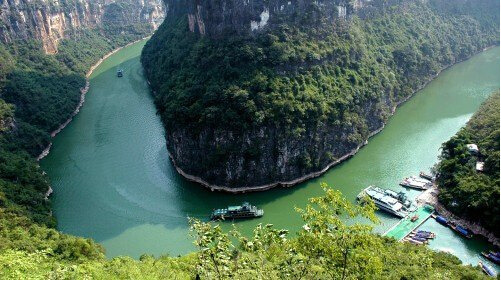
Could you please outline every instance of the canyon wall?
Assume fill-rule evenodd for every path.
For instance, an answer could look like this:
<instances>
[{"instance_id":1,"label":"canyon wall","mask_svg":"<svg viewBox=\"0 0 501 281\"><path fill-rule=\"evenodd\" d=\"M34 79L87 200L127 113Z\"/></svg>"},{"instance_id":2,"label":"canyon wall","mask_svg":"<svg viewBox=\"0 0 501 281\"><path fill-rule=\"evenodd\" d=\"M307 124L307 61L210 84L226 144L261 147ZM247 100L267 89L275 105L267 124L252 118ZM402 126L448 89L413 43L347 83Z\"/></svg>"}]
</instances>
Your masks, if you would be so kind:
<instances>
[{"instance_id":1,"label":"canyon wall","mask_svg":"<svg viewBox=\"0 0 501 281\"><path fill-rule=\"evenodd\" d=\"M218 36L228 32L236 32L241 34L257 32L284 20L289 22L293 22L302 18L304 11L309 10L309 17L321 20L333 21L337 19L346 19L356 13L366 15L376 10L378 6L389 5L399 0L382 1L360 0L319 0L315 1L303 0L234 0L212 1L201 1L167 0L166 4L169 8L169 14L172 15L172 19L175 20L176 16L182 15L187 17L190 31L199 33L203 35ZM316 5L317 9L309 9L312 5Z\"/></svg>"},{"instance_id":2,"label":"canyon wall","mask_svg":"<svg viewBox=\"0 0 501 281\"><path fill-rule=\"evenodd\" d=\"M102 28L110 24L120 24L125 26L133 24L148 24L155 30L163 20L165 13L164 5L161 0L78 0L74 1L66 0L0 0L0 42L7 43L17 39L37 39L42 41L46 53L56 53L58 44L61 39L69 37L83 28Z\"/></svg>"},{"instance_id":3,"label":"canyon wall","mask_svg":"<svg viewBox=\"0 0 501 281\"><path fill-rule=\"evenodd\" d=\"M164 23L143 49L142 62L154 93L159 112L165 125L168 152L179 173L212 189L238 192L267 189L278 185L289 186L318 175L355 153L374 134L380 131L397 106L410 97L445 68L499 42L499 0L460 0L451 2L444 0L316 0L165 0L168 12Z\"/></svg>"}]
</instances>

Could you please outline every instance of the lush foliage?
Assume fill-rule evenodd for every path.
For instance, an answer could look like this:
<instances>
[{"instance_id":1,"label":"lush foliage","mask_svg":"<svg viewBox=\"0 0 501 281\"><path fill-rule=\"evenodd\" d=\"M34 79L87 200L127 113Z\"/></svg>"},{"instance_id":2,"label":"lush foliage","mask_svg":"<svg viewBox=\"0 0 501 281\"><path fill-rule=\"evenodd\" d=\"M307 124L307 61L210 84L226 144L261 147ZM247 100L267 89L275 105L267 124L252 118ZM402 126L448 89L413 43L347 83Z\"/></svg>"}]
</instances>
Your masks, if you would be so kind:
<instances>
[{"instance_id":1,"label":"lush foliage","mask_svg":"<svg viewBox=\"0 0 501 281\"><path fill-rule=\"evenodd\" d=\"M50 203L45 194L49 188L48 180L33 158L40 153L50 143L50 133L56 129L70 117L80 100L81 90L85 85L85 74L89 68L105 54L117 47L133 40L144 37L150 31L141 26L136 29L129 25L130 32L113 33L114 25L109 25L106 30L82 30L72 38L60 41L59 52L55 55L45 55L41 42L33 40L12 42L8 44L0 44L0 206L5 207L5 212L10 212L27 217L33 222L51 227L55 226L55 220L51 215Z\"/></svg>"},{"instance_id":2,"label":"lush foliage","mask_svg":"<svg viewBox=\"0 0 501 281\"><path fill-rule=\"evenodd\" d=\"M479 222L488 229L498 234L500 225L499 219L500 205L500 118L500 96L498 91L485 101L464 128L442 146L441 162L436 166L439 174L438 183L440 189L439 200L450 210L459 215ZM479 154L473 154L468 151L467 144L478 144ZM477 161L485 162L484 169L481 173L476 171Z\"/></svg>"},{"instance_id":3,"label":"lush foliage","mask_svg":"<svg viewBox=\"0 0 501 281\"><path fill-rule=\"evenodd\" d=\"M499 0L455 1L453 5L441 5L445 0L433 1L401 1L396 5L383 8L366 18L319 22L306 11L293 15L294 19L270 18L269 28L251 36L229 33L212 38L189 32L187 18L183 16L166 21L143 48L142 61L148 78L155 92L156 104L167 132L168 145L180 168L189 174L195 175L212 184L233 187L250 186L294 179L323 169L329 163L355 149L384 124L394 107L409 97L445 67L465 59L486 47L499 42ZM274 162L285 149L291 151L282 170L274 166L256 183L246 170L265 170L261 163ZM242 166L244 173L233 169L231 176L225 173L227 165L233 167ZM310 5L302 8L322 10L311 0ZM200 157L194 157L196 148L206 152ZM214 137L210 132L221 133L221 137ZM236 140L228 141L230 134ZM266 137L262 138L259 132L263 132Z\"/></svg>"},{"instance_id":4,"label":"lush foliage","mask_svg":"<svg viewBox=\"0 0 501 281\"><path fill-rule=\"evenodd\" d=\"M374 205L354 206L338 192L324 186L325 196L310 199L310 204L303 209L298 209L306 225L291 239L287 230L276 229L271 225L258 225L250 237L243 236L237 229L224 233L219 225L192 220L191 227L198 251L183 257L166 257L155 258L145 255L138 261L123 256L109 260L104 259L97 246L88 240L71 238L55 231L35 226L19 227L12 231L0 231L3 247L0 251L0 277L8 279L143 279L357 279L482 279L486 277L478 268L461 265L460 260L450 254L433 252L425 247L402 243L373 234L371 226L359 223L347 225L343 223L347 217L365 217L374 222ZM12 220L3 220L2 224L8 223Z\"/></svg>"},{"instance_id":5,"label":"lush foliage","mask_svg":"<svg viewBox=\"0 0 501 281\"><path fill-rule=\"evenodd\" d=\"M374 104L377 112L375 117L384 120L393 106L410 95L443 68L499 41L499 14L493 11L500 7L496 1L480 1L473 9L470 5L455 3L457 9L453 11L432 1L426 4L415 1L388 8L368 19L354 19L349 22L325 23L311 22L307 12L295 22L286 21L275 23L273 28L254 37L232 35L212 40L189 32L185 17L164 24L146 45L142 57L148 77L156 92L158 108L168 129L183 127L198 130L207 127L238 131L253 127L274 124L283 128L284 134L298 136L319 125L342 126L353 128L351 134L354 142L362 142L369 133L367 105ZM311 9L317 9L313 3Z\"/></svg>"}]
</instances>

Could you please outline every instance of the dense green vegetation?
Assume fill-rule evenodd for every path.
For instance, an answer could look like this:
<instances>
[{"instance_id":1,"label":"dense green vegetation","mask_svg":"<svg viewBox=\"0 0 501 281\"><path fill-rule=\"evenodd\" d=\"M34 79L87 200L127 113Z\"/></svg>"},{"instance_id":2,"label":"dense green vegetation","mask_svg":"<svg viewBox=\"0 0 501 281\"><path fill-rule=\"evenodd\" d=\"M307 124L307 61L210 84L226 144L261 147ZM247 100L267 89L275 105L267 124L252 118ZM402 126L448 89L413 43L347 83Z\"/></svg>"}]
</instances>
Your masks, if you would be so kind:
<instances>
[{"instance_id":1,"label":"dense green vegetation","mask_svg":"<svg viewBox=\"0 0 501 281\"><path fill-rule=\"evenodd\" d=\"M130 27L130 32L116 32L109 27L99 31L82 31L73 38L60 42L58 54L51 56L45 55L38 41L19 41L0 45L0 279L110 279L235 278L263 279L278 278L318 279L322 278L401 279L481 279L485 277L478 268L462 265L458 258L446 253L436 253L424 247L394 241L371 233L371 225L345 225L341 218L347 216L363 216L374 222L373 208L369 205L363 208L353 206L337 192L326 188L326 196L311 200L311 205L300 211L306 226L292 238L288 238L288 231L275 229L270 225L256 227L253 237L243 237L237 230L225 234L218 226L192 220L193 236L200 251L183 257L153 257L145 255L138 261L124 256L110 260L105 258L103 248L91 240L63 234L54 229L56 222L51 212L50 200L46 199L48 179L33 158L50 142L50 133L69 117L79 100L80 89L85 83L84 75L88 68L104 54L116 47L144 35L140 28ZM228 54L228 65L220 68L222 78L212 77L220 83L243 75L236 61L263 59L267 68L261 68L261 62L257 62L250 75L257 81L250 85L245 83L224 90L222 96L217 84L210 86L213 91L206 101L193 107L203 113L197 121L210 122L221 109L212 105L226 102L230 105L225 118L226 122L241 115L248 117L248 122L266 122L272 117L282 123L282 117L291 118L288 122L301 121L301 116L319 116L335 122L340 115L356 122L358 116L351 113L357 106L350 102L359 98L359 89L352 85L365 85L366 89L392 88L395 78L385 69L377 69L377 57L366 56L364 44L352 48L350 44L360 42L348 31L339 31L339 39L328 36L325 42L317 46L304 43L312 37L303 30L284 27L281 34L262 38L256 43L250 43L248 56L232 57L234 47L242 48L243 38L236 38L235 45L224 45ZM301 74L303 66L318 58L340 61L335 68L320 66ZM193 84L195 77L183 72L170 83L180 83L180 87L192 87L195 94L200 84ZM279 76L273 71L275 67L298 73L293 80ZM269 55L277 53L274 58L259 56L259 44L264 44ZM490 43L490 31L485 31L485 37L476 38L481 45ZM374 80L374 74L387 74L390 80L383 82ZM260 102L256 95L266 96L270 89L279 89L276 93ZM179 52L183 51L183 44L196 38L182 36L184 40L179 40ZM359 29L373 27L362 22L354 22ZM205 64L217 62L221 58L215 54ZM292 69L284 63L290 60L296 63ZM299 44L288 42L288 37L297 38ZM215 50L221 50L217 43L206 41L214 46ZM317 36L328 35L324 30L319 30ZM292 132L301 134L302 128L298 127ZM409 22L409 30L415 27Z\"/></svg>"},{"instance_id":2,"label":"dense green vegetation","mask_svg":"<svg viewBox=\"0 0 501 281\"><path fill-rule=\"evenodd\" d=\"M488 46L499 43L499 1L467 1L451 5L445 1L409 1L400 5L389 7L367 19L354 19L349 22L321 23L308 16L308 11L295 15L295 20L286 19L282 22L274 22L274 28L253 37L234 35L213 39L189 32L186 16L164 24L146 45L142 57L148 78L157 94L157 105L168 131L187 127L194 132L208 127L238 132L257 126L282 128L279 137L299 138L306 132L325 125L351 128L350 142L359 143L366 139L372 129L367 118L385 120L395 104L405 99L443 68L466 58ZM367 109L368 105L375 105L373 110ZM310 9L319 9L312 3Z\"/></svg>"},{"instance_id":3,"label":"dense green vegetation","mask_svg":"<svg viewBox=\"0 0 501 281\"><path fill-rule=\"evenodd\" d=\"M483 279L487 277L477 268L461 265L459 259L448 253L431 251L425 247L399 242L373 234L371 226L362 224L347 225L343 223L346 217L363 216L375 223L374 205L354 206L338 192L324 186L325 196L312 199L306 208L299 211L306 225L294 237L289 239L288 230L276 229L271 225L258 225L250 237L245 237L236 229L226 234L218 225L191 220L191 229L198 251L183 257L164 257L156 258L145 255L138 260L122 257L106 260L97 245L88 240L66 236L50 229L29 224L18 226L12 230L0 229L0 277L7 279L172 279L368 279ZM9 218L1 221L4 225L13 221Z\"/></svg>"},{"instance_id":4,"label":"dense green vegetation","mask_svg":"<svg viewBox=\"0 0 501 281\"><path fill-rule=\"evenodd\" d=\"M500 223L499 219L500 205L500 124L500 96L498 91L484 102L464 128L448 141L443 144L440 162L437 167L439 189L440 187L439 199L447 209L460 216L478 222L499 236ZM479 154L470 153L467 148L467 144L478 144ZM481 173L475 170L477 161L485 162L484 169Z\"/></svg>"},{"instance_id":5,"label":"dense green vegetation","mask_svg":"<svg viewBox=\"0 0 501 281\"><path fill-rule=\"evenodd\" d=\"M35 40L25 41L17 41L7 44L0 44L0 183L0 198L7 201L1 204L9 210L27 217L37 223L49 226L55 226L55 219L51 216L50 201L45 199L45 194L49 187L47 178L43 175L34 158L50 143L50 133L56 129L70 117L80 100L80 89L85 86L85 74L89 68L105 54L130 40L142 38L147 34L137 30L133 33L123 33L113 36L98 30L82 30L78 37L62 40L57 55L45 55L41 43Z\"/></svg>"},{"instance_id":6,"label":"dense green vegetation","mask_svg":"<svg viewBox=\"0 0 501 281\"><path fill-rule=\"evenodd\" d=\"M85 72L106 53L133 40L146 36L151 30L141 25L137 27L132 25L123 27L118 33L115 26L109 26L104 30L80 30L74 37L60 41L59 52L55 55L45 55L41 42L34 40L25 40L14 41L7 44L0 43L0 251L3 261L16 262L9 258L5 259L5 252L14 249L25 254L50 249L58 259L71 260L103 256L101 247L89 240L61 234L52 228L56 226L56 221L52 214L50 201L45 197L49 187L48 180L34 158L50 143L50 133L69 118L80 100L80 89L85 86ZM4 272L0 272L0 277L7 278Z\"/></svg>"},{"instance_id":7,"label":"dense green vegetation","mask_svg":"<svg viewBox=\"0 0 501 281\"><path fill-rule=\"evenodd\" d=\"M369 135L382 127L395 106L410 96L444 68L454 63L465 59L486 47L499 43L499 0L457 1L432 0L428 1L390 1L386 7L378 7L365 18L354 17L347 20L329 21L315 1L307 1L304 11L288 16L272 16L266 29L251 36L230 30L213 38L190 32L187 17L174 15L165 22L143 49L142 60L146 75L155 93L156 105L167 131L167 146L180 169L213 185L232 188L264 185L282 181L287 182L324 169L329 164L354 150L368 139ZM372 1L377 4L385 1Z\"/></svg>"}]
</instances>

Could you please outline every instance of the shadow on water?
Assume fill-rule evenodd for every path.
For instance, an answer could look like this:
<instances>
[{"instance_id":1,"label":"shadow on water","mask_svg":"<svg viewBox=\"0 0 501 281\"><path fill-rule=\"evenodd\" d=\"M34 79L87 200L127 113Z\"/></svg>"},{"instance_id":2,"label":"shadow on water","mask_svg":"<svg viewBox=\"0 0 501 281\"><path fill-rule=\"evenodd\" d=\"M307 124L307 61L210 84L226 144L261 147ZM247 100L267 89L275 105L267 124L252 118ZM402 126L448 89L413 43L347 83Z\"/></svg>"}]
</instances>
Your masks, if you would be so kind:
<instances>
[{"instance_id":1,"label":"shadow on water","mask_svg":"<svg viewBox=\"0 0 501 281\"><path fill-rule=\"evenodd\" d=\"M278 188L264 192L235 195L210 191L186 180L178 174L168 159L163 128L150 95L139 60L139 55L144 42L124 49L107 59L91 76L91 86L85 105L70 125L55 139L52 152L40 163L50 176L54 191L53 200L60 231L92 238L106 246L108 256L127 255L138 257L143 253L176 255L186 253L194 249L188 234L187 216L206 219L212 209L248 201L264 209L266 215L259 219L238 222L237 227L247 234L258 223L272 223L277 227L290 229L292 233L303 224L293 207L304 207L309 198L323 194L319 183L325 182L342 191L346 197L353 201L360 190L371 184L404 191L397 183L404 177L427 169L436 162L441 143L451 137L468 119L490 92L499 88L499 48L485 52L446 71L397 111L381 134L377 135L354 157L331 169L324 175L291 188ZM379 212L381 220L375 231L383 232L399 220ZM471 252L486 245L463 244L462 261L472 262L468 258ZM116 78L117 68L124 68L124 78ZM440 231L441 238L450 240L451 233ZM419 192L406 190L412 198ZM231 223L223 223L224 228L229 228Z\"/></svg>"}]
</instances>

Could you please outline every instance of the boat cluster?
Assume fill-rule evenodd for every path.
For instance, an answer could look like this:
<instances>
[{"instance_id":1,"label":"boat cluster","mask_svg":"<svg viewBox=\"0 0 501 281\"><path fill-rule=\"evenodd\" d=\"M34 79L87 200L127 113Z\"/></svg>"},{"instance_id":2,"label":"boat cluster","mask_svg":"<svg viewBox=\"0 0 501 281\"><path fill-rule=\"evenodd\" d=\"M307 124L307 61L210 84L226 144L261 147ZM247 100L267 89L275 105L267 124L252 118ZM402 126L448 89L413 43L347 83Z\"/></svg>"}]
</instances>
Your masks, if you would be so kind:
<instances>
[{"instance_id":1,"label":"boat cluster","mask_svg":"<svg viewBox=\"0 0 501 281\"><path fill-rule=\"evenodd\" d=\"M486 252L482 252L481 255L488 260L494 263L499 265L500 263L500 254L499 249L497 252L493 251ZM496 271L495 271L491 268L481 261L480 260L479 265L486 274L490 276L497 276Z\"/></svg>"},{"instance_id":2,"label":"boat cluster","mask_svg":"<svg viewBox=\"0 0 501 281\"><path fill-rule=\"evenodd\" d=\"M439 223L452 229L462 236L469 239L473 237L473 234L468 228L464 227L458 223L453 221L448 220L444 217L439 215L432 215L433 218Z\"/></svg>"},{"instance_id":3,"label":"boat cluster","mask_svg":"<svg viewBox=\"0 0 501 281\"><path fill-rule=\"evenodd\" d=\"M493 251L489 251L491 252L482 252L481 255L492 262L498 264L499 266L500 262L500 253L499 251L495 252Z\"/></svg>"},{"instance_id":4,"label":"boat cluster","mask_svg":"<svg viewBox=\"0 0 501 281\"><path fill-rule=\"evenodd\" d=\"M407 241L414 244L420 245L429 243L429 240L433 239L436 237L435 233L427 231L421 230L417 230L419 231L413 231L404 238L403 241Z\"/></svg>"}]
</instances>

